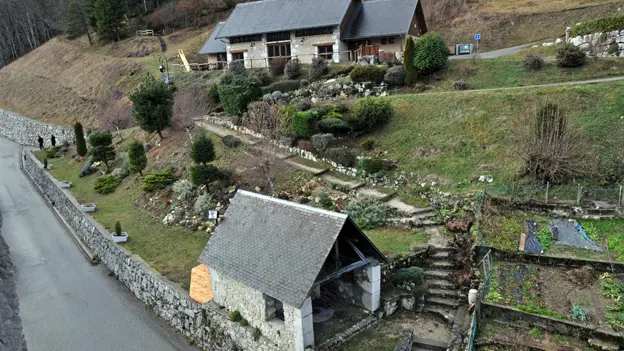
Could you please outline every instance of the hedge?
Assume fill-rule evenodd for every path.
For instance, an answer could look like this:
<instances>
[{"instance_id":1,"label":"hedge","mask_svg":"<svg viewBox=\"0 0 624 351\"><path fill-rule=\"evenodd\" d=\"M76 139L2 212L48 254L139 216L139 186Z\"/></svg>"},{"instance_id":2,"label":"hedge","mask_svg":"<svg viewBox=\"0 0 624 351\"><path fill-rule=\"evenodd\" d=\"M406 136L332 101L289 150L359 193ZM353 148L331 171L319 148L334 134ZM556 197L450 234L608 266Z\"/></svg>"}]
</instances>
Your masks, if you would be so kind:
<instances>
[{"instance_id":1,"label":"hedge","mask_svg":"<svg viewBox=\"0 0 624 351\"><path fill-rule=\"evenodd\" d=\"M223 105L224 111L231 115L239 115L246 111L247 105L251 102L258 100L262 97L262 92L260 88L261 82L255 77L250 77L243 75L229 75L224 77L218 87L218 92L219 98Z\"/></svg>"},{"instance_id":2,"label":"hedge","mask_svg":"<svg viewBox=\"0 0 624 351\"><path fill-rule=\"evenodd\" d=\"M369 82L373 82L377 84L381 83L383 81L386 71L384 67L378 67L374 65L361 65L356 67L351 71L350 76L351 80L356 83Z\"/></svg>"},{"instance_id":3,"label":"hedge","mask_svg":"<svg viewBox=\"0 0 624 351\"><path fill-rule=\"evenodd\" d=\"M309 138L315 131L315 123L318 117L318 114L312 111L307 111L305 112L298 112L293 116L292 123L292 131L294 136L298 138Z\"/></svg>"},{"instance_id":4,"label":"hedge","mask_svg":"<svg viewBox=\"0 0 624 351\"><path fill-rule=\"evenodd\" d=\"M603 18L592 20L584 22L579 25L574 26L572 33L572 37L582 36L584 35L602 32L611 32L617 30L624 30L624 15L618 15L616 16Z\"/></svg>"},{"instance_id":5,"label":"hedge","mask_svg":"<svg viewBox=\"0 0 624 351\"><path fill-rule=\"evenodd\" d=\"M262 93L265 94L271 93L275 91L279 91L283 93L290 92L299 89L300 85L300 80L282 80L284 81L279 81L265 87L262 87Z\"/></svg>"}]
</instances>

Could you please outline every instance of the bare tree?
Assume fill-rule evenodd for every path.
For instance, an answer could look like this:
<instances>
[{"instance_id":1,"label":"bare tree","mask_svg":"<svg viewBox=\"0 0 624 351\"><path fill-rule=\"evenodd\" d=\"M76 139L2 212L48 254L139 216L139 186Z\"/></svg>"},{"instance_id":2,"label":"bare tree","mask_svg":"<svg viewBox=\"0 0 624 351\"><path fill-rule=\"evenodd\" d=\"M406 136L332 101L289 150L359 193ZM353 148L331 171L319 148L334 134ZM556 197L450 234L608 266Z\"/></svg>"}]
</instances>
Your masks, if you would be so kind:
<instances>
[{"instance_id":1,"label":"bare tree","mask_svg":"<svg viewBox=\"0 0 624 351\"><path fill-rule=\"evenodd\" d=\"M100 123L101 129L109 131L118 131L131 127L133 122L132 113L132 106L123 100L123 91L113 86L110 90L106 100L99 107L97 114L97 119Z\"/></svg>"},{"instance_id":2,"label":"bare tree","mask_svg":"<svg viewBox=\"0 0 624 351\"><path fill-rule=\"evenodd\" d=\"M201 85L190 85L179 90L176 94L174 102L173 113L172 128L176 130L185 130L188 132L194 128L194 118L207 114L213 111L216 106L208 101L205 92L205 87Z\"/></svg>"}]
</instances>

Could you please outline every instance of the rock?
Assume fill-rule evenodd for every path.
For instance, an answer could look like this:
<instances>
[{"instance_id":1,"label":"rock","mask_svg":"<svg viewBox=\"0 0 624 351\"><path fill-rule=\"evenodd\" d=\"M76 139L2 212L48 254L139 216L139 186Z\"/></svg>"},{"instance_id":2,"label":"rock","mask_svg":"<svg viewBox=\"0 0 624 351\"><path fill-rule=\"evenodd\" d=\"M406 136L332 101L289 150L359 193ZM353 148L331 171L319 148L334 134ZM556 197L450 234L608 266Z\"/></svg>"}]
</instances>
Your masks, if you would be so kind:
<instances>
[{"instance_id":1,"label":"rock","mask_svg":"<svg viewBox=\"0 0 624 351\"><path fill-rule=\"evenodd\" d=\"M561 38L557 38L555 42L555 44L559 44L563 43L563 40Z\"/></svg>"},{"instance_id":2,"label":"rock","mask_svg":"<svg viewBox=\"0 0 624 351\"><path fill-rule=\"evenodd\" d=\"M545 42L547 43L543 43L542 46L547 47L553 46L556 44L553 42Z\"/></svg>"},{"instance_id":3,"label":"rock","mask_svg":"<svg viewBox=\"0 0 624 351\"><path fill-rule=\"evenodd\" d=\"M404 309L408 311L412 311L414 308L416 301L415 297L411 296L412 297L405 297L401 299L401 305Z\"/></svg>"},{"instance_id":4,"label":"rock","mask_svg":"<svg viewBox=\"0 0 624 351\"><path fill-rule=\"evenodd\" d=\"M261 192L261 188L257 186L254 188L255 192L260 193Z\"/></svg>"}]
</instances>

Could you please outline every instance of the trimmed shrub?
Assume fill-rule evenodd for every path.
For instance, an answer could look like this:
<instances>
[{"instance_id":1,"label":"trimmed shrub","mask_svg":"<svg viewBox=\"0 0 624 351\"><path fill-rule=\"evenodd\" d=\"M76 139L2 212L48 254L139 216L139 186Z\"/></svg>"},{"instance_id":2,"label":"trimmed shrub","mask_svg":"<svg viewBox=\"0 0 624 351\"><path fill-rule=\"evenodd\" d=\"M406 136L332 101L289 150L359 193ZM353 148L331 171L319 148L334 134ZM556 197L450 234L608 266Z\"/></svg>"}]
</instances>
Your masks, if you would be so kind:
<instances>
[{"instance_id":1,"label":"trimmed shrub","mask_svg":"<svg viewBox=\"0 0 624 351\"><path fill-rule=\"evenodd\" d=\"M89 156L89 157L85 163L83 165L80 171L79 176L81 178L90 174L93 172L92 167L94 161L93 156Z\"/></svg>"},{"instance_id":2,"label":"trimmed shrub","mask_svg":"<svg viewBox=\"0 0 624 351\"><path fill-rule=\"evenodd\" d=\"M384 226L391 213L390 207L374 199L369 198L365 198L360 200L350 202L347 207L346 212L356 223L361 229L372 229Z\"/></svg>"},{"instance_id":3,"label":"trimmed shrub","mask_svg":"<svg viewBox=\"0 0 624 351\"><path fill-rule=\"evenodd\" d=\"M338 118L328 118L317 122L316 126L319 131L325 133L330 133L338 135L350 133L351 129L349 124L343 120Z\"/></svg>"},{"instance_id":4,"label":"trimmed shrub","mask_svg":"<svg viewBox=\"0 0 624 351\"><path fill-rule=\"evenodd\" d=\"M469 89L469 85L466 81L462 80L457 80L453 82L453 88L457 90L465 90Z\"/></svg>"},{"instance_id":5,"label":"trimmed shrub","mask_svg":"<svg viewBox=\"0 0 624 351\"><path fill-rule=\"evenodd\" d=\"M246 111L247 106L250 102L258 100L262 98L261 82L255 77L249 77L242 75L230 75L222 80L218 87L219 97L223 105L225 112L232 115L239 115Z\"/></svg>"},{"instance_id":6,"label":"trimmed shrub","mask_svg":"<svg viewBox=\"0 0 624 351\"><path fill-rule=\"evenodd\" d=\"M351 72L355 67L355 66L351 64L346 64L348 65L337 65L337 69L336 69L332 72L327 73L327 78L329 79L339 77L346 76L350 74Z\"/></svg>"},{"instance_id":7,"label":"trimmed shrub","mask_svg":"<svg viewBox=\"0 0 624 351\"><path fill-rule=\"evenodd\" d=\"M130 146L128 152L128 171L134 173L139 172L142 177L142 170L144 170L147 164L147 158L145 152L145 146L141 143L135 140Z\"/></svg>"},{"instance_id":8,"label":"trimmed shrub","mask_svg":"<svg viewBox=\"0 0 624 351\"><path fill-rule=\"evenodd\" d=\"M579 25L574 26L571 36L574 37L590 34L602 32L611 32L617 30L624 30L624 14L619 14L615 16L591 20L584 22Z\"/></svg>"},{"instance_id":9,"label":"trimmed shrub","mask_svg":"<svg viewBox=\"0 0 624 351\"><path fill-rule=\"evenodd\" d=\"M361 158L358 163L358 168L362 169L364 171L368 174L374 174L379 172L383 170L384 168L384 163L383 159L375 157L371 158Z\"/></svg>"},{"instance_id":10,"label":"trimmed shrub","mask_svg":"<svg viewBox=\"0 0 624 351\"><path fill-rule=\"evenodd\" d=\"M204 215L207 211L215 208L217 204L216 203L213 198L210 194L204 194L200 196L199 196L195 202L194 206L194 210L197 215Z\"/></svg>"},{"instance_id":11,"label":"trimmed shrub","mask_svg":"<svg viewBox=\"0 0 624 351\"><path fill-rule=\"evenodd\" d=\"M126 166L126 168L118 167L120 168L115 168L111 174L116 178L120 180L122 180L128 176L130 174Z\"/></svg>"},{"instance_id":12,"label":"trimmed shrub","mask_svg":"<svg viewBox=\"0 0 624 351\"><path fill-rule=\"evenodd\" d=\"M94 185L94 189L97 193L104 194L108 194L114 192L116 188L119 184L119 180L114 176L109 174L110 175L105 175L97 178Z\"/></svg>"},{"instance_id":13,"label":"trimmed shrub","mask_svg":"<svg viewBox=\"0 0 624 351\"><path fill-rule=\"evenodd\" d=\"M301 99L297 101L296 105L297 111L301 111L299 112L310 110L310 109L312 105L310 100L306 98L301 98Z\"/></svg>"},{"instance_id":14,"label":"trimmed shrub","mask_svg":"<svg viewBox=\"0 0 624 351\"><path fill-rule=\"evenodd\" d=\"M269 69L271 73L274 77L277 77L283 74L285 70L285 67L288 62L289 61L285 58L270 58L269 61Z\"/></svg>"},{"instance_id":15,"label":"trimmed shrub","mask_svg":"<svg viewBox=\"0 0 624 351\"><path fill-rule=\"evenodd\" d=\"M291 59L285 66L283 71L286 78L292 80L299 77L299 76L301 72L301 67L300 63L298 59Z\"/></svg>"},{"instance_id":16,"label":"trimmed shrub","mask_svg":"<svg viewBox=\"0 0 624 351\"><path fill-rule=\"evenodd\" d=\"M283 81L279 81L272 84L268 86L262 88L261 90L263 94L274 93L272 92L278 91L284 93L293 91L299 89L300 85L300 80L285 80Z\"/></svg>"},{"instance_id":17,"label":"trimmed shrub","mask_svg":"<svg viewBox=\"0 0 624 351\"><path fill-rule=\"evenodd\" d=\"M267 86L273 83L274 81L273 77L265 70L256 70L258 71L254 71L251 75L256 78L260 81L262 86Z\"/></svg>"},{"instance_id":18,"label":"trimmed shrub","mask_svg":"<svg viewBox=\"0 0 624 351\"><path fill-rule=\"evenodd\" d=\"M294 116L297 112L296 106L282 106L278 108L278 115L280 130L281 133L289 135L292 134L292 121Z\"/></svg>"},{"instance_id":19,"label":"trimmed shrub","mask_svg":"<svg viewBox=\"0 0 624 351\"><path fill-rule=\"evenodd\" d=\"M440 70L446 67L450 53L450 51L441 36L436 33L428 33L415 40L414 45L414 56L413 65L419 74L430 74Z\"/></svg>"},{"instance_id":20,"label":"trimmed shrub","mask_svg":"<svg viewBox=\"0 0 624 351\"><path fill-rule=\"evenodd\" d=\"M171 169L167 169L163 171L154 171L142 178L142 190L149 192L165 189L167 186L171 185L174 181L173 173Z\"/></svg>"},{"instance_id":21,"label":"trimmed shrub","mask_svg":"<svg viewBox=\"0 0 624 351\"><path fill-rule=\"evenodd\" d=\"M184 202L188 202L193 199L195 195L194 186L190 181L184 179L180 179L174 183L172 188L173 192L177 195L179 200Z\"/></svg>"},{"instance_id":22,"label":"trimmed shrub","mask_svg":"<svg viewBox=\"0 0 624 351\"><path fill-rule=\"evenodd\" d=\"M83 157L87 155L87 149L86 140L85 140L83 128L80 122L77 121L74 126L74 129L76 141L76 146L78 155Z\"/></svg>"},{"instance_id":23,"label":"trimmed shrub","mask_svg":"<svg viewBox=\"0 0 624 351\"><path fill-rule=\"evenodd\" d=\"M314 148L317 152L322 153L336 141L334 140L336 140L332 134L328 133L326 134L316 134L311 137L312 144Z\"/></svg>"},{"instance_id":24,"label":"trimmed shrub","mask_svg":"<svg viewBox=\"0 0 624 351\"><path fill-rule=\"evenodd\" d=\"M327 192L319 191L316 195L318 199L318 203L323 209L330 210L335 210L336 206L330 195Z\"/></svg>"},{"instance_id":25,"label":"trimmed shrub","mask_svg":"<svg viewBox=\"0 0 624 351\"><path fill-rule=\"evenodd\" d=\"M114 230L116 236L121 236L122 232L122 230L121 225L119 221L118 221L115 223Z\"/></svg>"},{"instance_id":26,"label":"trimmed shrub","mask_svg":"<svg viewBox=\"0 0 624 351\"><path fill-rule=\"evenodd\" d=\"M246 74L246 69L243 61L233 61L228 64L228 70L233 74L243 75Z\"/></svg>"},{"instance_id":27,"label":"trimmed shrub","mask_svg":"<svg viewBox=\"0 0 624 351\"><path fill-rule=\"evenodd\" d=\"M219 96L218 85L214 83L213 83L207 88L206 93L209 102L210 102L214 104L218 104L220 101Z\"/></svg>"},{"instance_id":28,"label":"trimmed shrub","mask_svg":"<svg viewBox=\"0 0 624 351\"><path fill-rule=\"evenodd\" d=\"M388 100L380 98L366 98L357 100L354 111L354 117L357 122L356 125L357 129L362 131L367 130L371 130L376 127L381 126L389 120L393 114L393 108Z\"/></svg>"},{"instance_id":29,"label":"trimmed shrub","mask_svg":"<svg viewBox=\"0 0 624 351\"><path fill-rule=\"evenodd\" d=\"M115 156L115 151L112 145L112 134L109 132L95 132L89 135L89 142L92 147L91 154L94 158L94 161L100 161L104 162L108 170L108 162L114 160Z\"/></svg>"},{"instance_id":30,"label":"trimmed shrub","mask_svg":"<svg viewBox=\"0 0 624 351\"><path fill-rule=\"evenodd\" d=\"M292 123L292 132L295 137L300 138L308 138L314 133L315 129L315 123L318 117L318 113L311 111L307 111L303 112L298 112L293 116Z\"/></svg>"},{"instance_id":31,"label":"trimmed shrub","mask_svg":"<svg viewBox=\"0 0 624 351\"><path fill-rule=\"evenodd\" d=\"M556 60L559 67L571 68L583 66L586 61L586 55L580 48L575 46L571 44L568 44L563 47L557 50L557 56Z\"/></svg>"},{"instance_id":32,"label":"trimmed shrub","mask_svg":"<svg viewBox=\"0 0 624 351\"><path fill-rule=\"evenodd\" d=\"M303 87L307 87L309 84L309 80L307 79L301 79L300 82L300 86Z\"/></svg>"},{"instance_id":33,"label":"trimmed shrub","mask_svg":"<svg viewBox=\"0 0 624 351\"><path fill-rule=\"evenodd\" d=\"M223 144L227 147L231 148L235 148L241 145L242 143L241 139L235 136L229 135L227 135L222 138L222 140Z\"/></svg>"},{"instance_id":34,"label":"trimmed shrub","mask_svg":"<svg viewBox=\"0 0 624 351\"><path fill-rule=\"evenodd\" d=\"M51 159L55 158L61 147L60 145L55 145L57 146L54 146L47 148L45 154L46 158Z\"/></svg>"},{"instance_id":35,"label":"trimmed shrub","mask_svg":"<svg viewBox=\"0 0 624 351\"><path fill-rule=\"evenodd\" d=\"M353 82L359 83L364 82L373 82L377 84L381 83L383 80L386 72L384 67L380 67L373 65L357 65L351 72L349 76Z\"/></svg>"},{"instance_id":36,"label":"trimmed shrub","mask_svg":"<svg viewBox=\"0 0 624 351\"><path fill-rule=\"evenodd\" d=\"M398 270L392 275L391 279L394 285L399 285L404 284L415 285L417 286L422 284L424 280L424 270L418 267L411 267L407 268L402 268Z\"/></svg>"},{"instance_id":37,"label":"trimmed shrub","mask_svg":"<svg viewBox=\"0 0 624 351\"><path fill-rule=\"evenodd\" d=\"M369 151L373 150L375 145L375 140L371 138L368 138L361 142L360 145L364 150Z\"/></svg>"},{"instance_id":38,"label":"trimmed shrub","mask_svg":"<svg viewBox=\"0 0 624 351\"><path fill-rule=\"evenodd\" d=\"M357 153L353 150L345 148L328 148L325 152L324 157L328 159L343 166L348 167L353 167L356 161Z\"/></svg>"},{"instance_id":39,"label":"trimmed shrub","mask_svg":"<svg viewBox=\"0 0 624 351\"><path fill-rule=\"evenodd\" d=\"M212 162L215 158L215 152L214 145L212 140L209 136L203 133L192 143L191 150L191 159L196 163L208 163Z\"/></svg>"},{"instance_id":40,"label":"trimmed shrub","mask_svg":"<svg viewBox=\"0 0 624 351\"><path fill-rule=\"evenodd\" d=\"M407 87L413 85L416 81L417 76L417 72L414 66L414 41L409 35L406 39L406 43L405 50L403 56L403 64L405 71L405 78L404 83Z\"/></svg>"},{"instance_id":41,"label":"trimmed shrub","mask_svg":"<svg viewBox=\"0 0 624 351\"><path fill-rule=\"evenodd\" d=\"M318 114L318 118L320 119L331 118L338 118L341 116L338 112L336 106L330 105L323 105L317 107L313 109L312 110Z\"/></svg>"},{"instance_id":42,"label":"trimmed shrub","mask_svg":"<svg viewBox=\"0 0 624 351\"><path fill-rule=\"evenodd\" d=\"M220 178L220 173L218 169L214 165L210 164L197 164L189 167L189 175L192 183L197 186L205 185L207 187L212 182Z\"/></svg>"},{"instance_id":43,"label":"trimmed shrub","mask_svg":"<svg viewBox=\"0 0 624 351\"><path fill-rule=\"evenodd\" d=\"M528 53L525 57L523 61L524 68L528 71L537 71L543 68L544 64L545 64L544 60L540 55L533 53Z\"/></svg>"},{"instance_id":44,"label":"trimmed shrub","mask_svg":"<svg viewBox=\"0 0 624 351\"><path fill-rule=\"evenodd\" d=\"M327 73L329 69L327 63L324 58L318 57L316 57L312 59L312 60L309 71L309 76L311 80L316 80L320 78Z\"/></svg>"},{"instance_id":45,"label":"trimmed shrub","mask_svg":"<svg viewBox=\"0 0 624 351\"><path fill-rule=\"evenodd\" d=\"M405 79L405 67L402 65L397 65L389 68L386 72L384 77L384 81L389 85L400 86L404 85Z\"/></svg>"}]
</instances>

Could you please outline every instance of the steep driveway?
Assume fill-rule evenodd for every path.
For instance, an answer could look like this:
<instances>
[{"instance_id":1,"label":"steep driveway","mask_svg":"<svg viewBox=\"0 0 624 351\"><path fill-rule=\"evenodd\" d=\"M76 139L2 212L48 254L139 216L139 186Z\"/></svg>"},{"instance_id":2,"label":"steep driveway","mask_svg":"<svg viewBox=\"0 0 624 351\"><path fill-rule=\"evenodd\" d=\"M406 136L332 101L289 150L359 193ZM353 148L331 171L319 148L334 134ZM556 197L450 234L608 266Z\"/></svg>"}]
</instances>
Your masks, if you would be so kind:
<instances>
[{"instance_id":1,"label":"steep driveway","mask_svg":"<svg viewBox=\"0 0 624 351\"><path fill-rule=\"evenodd\" d=\"M93 266L89 264L70 236L19 168L20 145L0 137L0 209L3 213L2 235L8 245L17 276L17 290L24 333L29 351L118 351L194 350L183 337L177 334L153 314L110 274L104 265Z\"/></svg>"}]
</instances>

